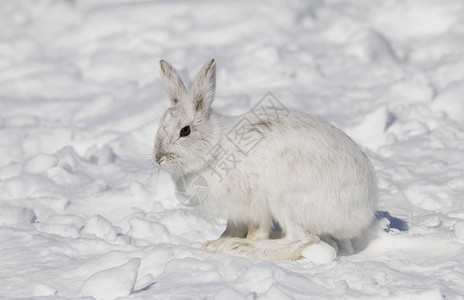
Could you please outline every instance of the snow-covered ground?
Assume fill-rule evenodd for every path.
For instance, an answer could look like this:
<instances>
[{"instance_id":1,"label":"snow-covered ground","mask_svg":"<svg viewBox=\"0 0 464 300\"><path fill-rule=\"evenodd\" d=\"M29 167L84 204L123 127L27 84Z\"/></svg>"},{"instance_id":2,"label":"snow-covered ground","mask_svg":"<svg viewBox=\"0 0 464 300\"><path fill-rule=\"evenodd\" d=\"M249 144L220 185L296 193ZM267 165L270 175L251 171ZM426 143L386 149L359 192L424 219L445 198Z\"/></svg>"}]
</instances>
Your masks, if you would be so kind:
<instances>
[{"instance_id":1,"label":"snow-covered ground","mask_svg":"<svg viewBox=\"0 0 464 300\"><path fill-rule=\"evenodd\" d=\"M294 298L371 299L464 299L464 2L419 0L363 1L193 1L17 1L2 1L0 5L0 299L41 296L114 298L127 295L131 299L171 298L220 299L290 299ZM245 113L270 91L287 107L323 116L360 142L379 174L379 209L408 223L409 229L402 232L394 220L381 219L377 226L386 228L360 252L332 260L326 248L319 246L305 252L310 258L297 261L267 262L209 253L199 249L204 242L219 237L226 222L202 214L177 202L169 175L152 169L151 150L160 117L169 105L160 81L158 61L164 58L177 67L187 79L212 57L217 59L217 110L237 115Z\"/></svg>"}]
</instances>

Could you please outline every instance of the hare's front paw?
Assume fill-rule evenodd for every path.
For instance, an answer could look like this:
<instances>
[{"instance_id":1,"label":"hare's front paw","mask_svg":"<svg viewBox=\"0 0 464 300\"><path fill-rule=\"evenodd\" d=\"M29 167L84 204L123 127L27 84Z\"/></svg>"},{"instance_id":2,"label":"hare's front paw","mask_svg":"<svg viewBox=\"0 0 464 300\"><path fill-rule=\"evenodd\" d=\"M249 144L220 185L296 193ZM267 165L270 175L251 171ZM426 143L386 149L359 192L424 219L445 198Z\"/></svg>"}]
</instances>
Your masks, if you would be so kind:
<instances>
[{"instance_id":1,"label":"hare's front paw","mask_svg":"<svg viewBox=\"0 0 464 300\"><path fill-rule=\"evenodd\" d=\"M226 239L224 238L219 238L219 239L211 241L207 241L202 247L203 250L206 250L210 252L216 253L221 252L224 243Z\"/></svg>"}]
</instances>

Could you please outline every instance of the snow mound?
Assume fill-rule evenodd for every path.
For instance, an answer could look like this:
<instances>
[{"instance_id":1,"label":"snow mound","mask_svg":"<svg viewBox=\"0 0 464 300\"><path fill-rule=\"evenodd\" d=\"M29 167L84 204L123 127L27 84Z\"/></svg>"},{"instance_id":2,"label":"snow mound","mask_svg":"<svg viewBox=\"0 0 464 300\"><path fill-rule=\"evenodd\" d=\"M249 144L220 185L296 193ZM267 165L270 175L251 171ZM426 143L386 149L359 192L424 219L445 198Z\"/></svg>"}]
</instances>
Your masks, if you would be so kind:
<instances>
[{"instance_id":1,"label":"snow mound","mask_svg":"<svg viewBox=\"0 0 464 300\"><path fill-rule=\"evenodd\" d=\"M28 208L5 205L0 205L0 225L3 226L19 224L30 224L36 221L36 216L33 210Z\"/></svg>"},{"instance_id":2,"label":"snow mound","mask_svg":"<svg viewBox=\"0 0 464 300\"><path fill-rule=\"evenodd\" d=\"M464 221L459 221L454 225L454 229L455 235L458 240L462 242L464 242Z\"/></svg>"},{"instance_id":3,"label":"snow mound","mask_svg":"<svg viewBox=\"0 0 464 300\"><path fill-rule=\"evenodd\" d=\"M373 150L377 150L381 146L385 144L386 139L385 134L386 126L388 118L388 111L383 107L381 107L365 115L361 123L351 128L347 129L347 133L357 142L363 146Z\"/></svg>"},{"instance_id":4,"label":"snow mound","mask_svg":"<svg viewBox=\"0 0 464 300\"><path fill-rule=\"evenodd\" d=\"M335 259L337 255L335 249L331 246L328 244L324 242L320 242L320 243L312 245L308 247L302 252L302 256L308 260L316 264L326 264L331 262Z\"/></svg>"},{"instance_id":5,"label":"snow mound","mask_svg":"<svg viewBox=\"0 0 464 300\"><path fill-rule=\"evenodd\" d=\"M434 100L431 106L432 109L445 112L449 118L459 123L464 124L464 81L460 81L462 82L452 84L448 87L438 96Z\"/></svg>"},{"instance_id":6,"label":"snow mound","mask_svg":"<svg viewBox=\"0 0 464 300\"><path fill-rule=\"evenodd\" d=\"M115 158L115 155L112 148L107 146L104 146L93 154L90 158L91 162L102 165L108 164L114 162Z\"/></svg>"},{"instance_id":7,"label":"snow mound","mask_svg":"<svg viewBox=\"0 0 464 300\"><path fill-rule=\"evenodd\" d=\"M37 223L35 227L40 231L45 233L52 234L61 235L59 236L67 237L76 238L80 236L80 230L74 226L72 226L64 224L55 224L41 223Z\"/></svg>"},{"instance_id":8,"label":"snow mound","mask_svg":"<svg viewBox=\"0 0 464 300\"><path fill-rule=\"evenodd\" d=\"M98 300L114 299L118 297L127 296L131 293L136 282L138 270L141 263L140 258L134 258L129 261L119 266L113 268L100 271L90 276L82 285L80 291L81 295L93 297Z\"/></svg>"},{"instance_id":9,"label":"snow mound","mask_svg":"<svg viewBox=\"0 0 464 300\"><path fill-rule=\"evenodd\" d=\"M117 236L117 230L113 227L111 222L105 218L99 215L87 219L85 226L83 230L83 233L91 234L103 239L111 242L116 240Z\"/></svg>"},{"instance_id":10,"label":"snow mound","mask_svg":"<svg viewBox=\"0 0 464 300\"><path fill-rule=\"evenodd\" d=\"M45 284L36 284L33 289L33 295L36 296L52 296L56 295L57 291L53 288Z\"/></svg>"},{"instance_id":11,"label":"snow mound","mask_svg":"<svg viewBox=\"0 0 464 300\"><path fill-rule=\"evenodd\" d=\"M58 163L58 160L56 156L41 153L32 157L27 163L25 167L25 171L32 173L40 173L44 172L53 167Z\"/></svg>"},{"instance_id":12,"label":"snow mound","mask_svg":"<svg viewBox=\"0 0 464 300\"><path fill-rule=\"evenodd\" d=\"M0 180L4 180L12 178L18 176L21 172L22 168L20 164L18 163L11 163L0 169Z\"/></svg>"}]
</instances>

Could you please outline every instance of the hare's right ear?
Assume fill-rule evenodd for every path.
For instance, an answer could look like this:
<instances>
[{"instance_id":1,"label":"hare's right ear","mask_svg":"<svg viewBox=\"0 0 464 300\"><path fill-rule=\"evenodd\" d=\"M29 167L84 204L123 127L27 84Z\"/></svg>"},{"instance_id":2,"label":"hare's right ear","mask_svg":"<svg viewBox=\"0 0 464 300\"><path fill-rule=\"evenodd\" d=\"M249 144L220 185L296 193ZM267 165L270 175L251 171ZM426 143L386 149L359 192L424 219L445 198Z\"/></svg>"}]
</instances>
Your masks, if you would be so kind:
<instances>
[{"instance_id":1,"label":"hare's right ear","mask_svg":"<svg viewBox=\"0 0 464 300\"><path fill-rule=\"evenodd\" d=\"M167 61L161 60L160 63L161 73L165 90L172 104L174 105L181 101L187 94L187 91L183 82L180 77L178 73Z\"/></svg>"}]
</instances>

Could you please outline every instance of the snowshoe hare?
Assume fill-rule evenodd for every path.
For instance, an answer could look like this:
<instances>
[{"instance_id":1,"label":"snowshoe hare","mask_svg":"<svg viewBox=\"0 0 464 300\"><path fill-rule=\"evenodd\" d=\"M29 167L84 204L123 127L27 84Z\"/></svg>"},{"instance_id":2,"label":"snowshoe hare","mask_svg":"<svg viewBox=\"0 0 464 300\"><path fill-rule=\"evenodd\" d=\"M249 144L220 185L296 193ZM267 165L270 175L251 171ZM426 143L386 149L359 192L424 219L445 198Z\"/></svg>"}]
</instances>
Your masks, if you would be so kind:
<instances>
[{"instance_id":1,"label":"snowshoe hare","mask_svg":"<svg viewBox=\"0 0 464 300\"><path fill-rule=\"evenodd\" d=\"M376 177L369 159L347 135L324 120L304 113L288 110L272 97L267 103L242 116L225 116L212 110L211 105L215 96L215 60L211 60L200 70L188 92L178 73L170 64L162 60L160 64L163 82L172 105L163 116L155 141L153 155L156 165L172 174L178 190L202 211L228 220L226 229L218 240L206 243L203 248L213 252L220 252L232 255L271 260L292 260L301 258L303 250L309 245L332 238L342 241L347 241L360 235L373 222L376 208ZM269 239L274 220L279 223L284 235L282 239Z\"/></svg>"}]
</instances>

